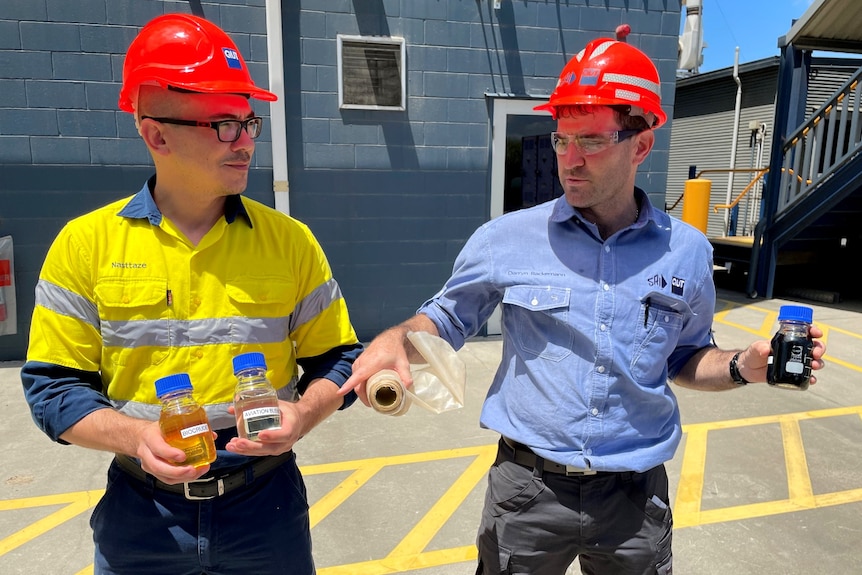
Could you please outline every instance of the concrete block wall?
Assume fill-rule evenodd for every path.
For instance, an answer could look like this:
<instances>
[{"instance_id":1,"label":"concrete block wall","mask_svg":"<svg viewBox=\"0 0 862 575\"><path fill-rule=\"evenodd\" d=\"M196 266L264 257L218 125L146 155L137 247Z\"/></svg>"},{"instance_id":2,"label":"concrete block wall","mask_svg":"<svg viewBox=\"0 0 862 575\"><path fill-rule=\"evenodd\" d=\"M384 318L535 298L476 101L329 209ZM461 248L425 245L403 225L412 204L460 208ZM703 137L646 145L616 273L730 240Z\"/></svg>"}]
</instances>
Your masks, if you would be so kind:
<instances>
[{"instance_id":1,"label":"concrete block wall","mask_svg":"<svg viewBox=\"0 0 862 575\"><path fill-rule=\"evenodd\" d=\"M436 293L448 276L455 256L473 230L488 219L490 211L490 159L491 121L495 97L544 98L552 91L564 64L594 37L613 37L616 26L627 23L633 28L627 41L647 51L658 63L667 113L672 114L680 15L678 0L623 0L552 2L541 0L502 0L496 10L493 1L462 0L358 2L333 0L325 2L291 2L283 4L285 77L291 212L311 226L327 252L343 290L360 337L367 338L411 315L422 301ZM338 110L337 35L403 37L406 43L407 111ZM662 129L651 158L638 175L638 182L661 207L666 183L669 130Z\"/></svg>"},{"instance_id":2,"label":"concrete block wall","mask_svg":"<svg viewBox=\"0 0 862 575\"><path fill-rule=\"evenodd\" d=\"M14 241L17 308L17 334L0 336L0 361L24 358L36 283L44 255L62 224L79 214L138 191L152 171L152 162L134 127L131 115L120 111L117 105L124 53L139 29L149 20L167 12L192 13L190 2L153 0L1 0L0 5L0 236L11 235ZM248 64L256 83L268 86L265 0L223 0L202 2L205 17L221 25L235 41ZM267 127L258 142L252 179L256 188L250 195L272 206L270 131ZM269 117L269 105L257 106L258 115Z\"/></svg>"},{"instance_id":3,"label":"concrete block wall","mask_svg":"<svg viewBox=\"0 0 862 575\"><path fill-rule=\"evenodd\" d=\"M496 97L545 98L552 90L562 66L593 37L612 36L617 25L630 24L633 30L627 41L647 51L659 65L665 108L672 115L680 0L621 0L549 2L545 0L501 0L498 10L492 0L281 0L287 143L287 163L291 214L309 225L322 244L347 300L356 329L362 340L407 317L444 283L456 254L473 230L489 218L491 118ZM0 337L0 360L23 358L35 283L46 249L63 222L88 209L138 190L152 166L128 114L117 111L123 53L139 28L154 16L167 12L191 12L190 3L180 0L1 0L0 13L0 233L15 236L19 335ZM393 112L337 109L336 35L402 36L407 44L407 111ZM266 0L203 0L205 15L228 31L243 54L257 83L267 86ZM655 150L637 178L658 205L663 205L670 128L659 130ZM272 206L272 153L269 121L257 147L255 172L248 194ZM269 117L267 104L257 102L255 111Z\"/></svg>"}]
</instances>

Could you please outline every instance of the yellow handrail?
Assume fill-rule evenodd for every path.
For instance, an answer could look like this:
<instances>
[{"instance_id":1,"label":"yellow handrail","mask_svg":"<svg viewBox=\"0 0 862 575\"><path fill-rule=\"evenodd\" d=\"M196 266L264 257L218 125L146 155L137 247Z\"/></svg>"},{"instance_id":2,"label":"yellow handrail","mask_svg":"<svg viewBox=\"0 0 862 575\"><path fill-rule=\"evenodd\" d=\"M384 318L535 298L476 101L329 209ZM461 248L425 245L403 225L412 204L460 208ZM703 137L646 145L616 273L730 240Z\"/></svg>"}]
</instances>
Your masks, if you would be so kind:
<instances>
[{"instance_id":1,"label":"yellow handrail","mask_svg":"<svg viewBox=\"0 0 862 575\"><path fill-rule=\"evenodd\" d=\"M756 172L768 172L768 168L716 168L714 169L705 169L700 171L695 174L695 179L699 178L706 173L730 173L743 172L747 173ZM685 194L681 194L675 202L670 207L666 207L667 212L672 211L682 200ZM736 205L741 198L740 196L733 205ZM759 178L764 174L760 174Z\"/></svg>"},{"instance_id":2,"label":"yellow handrail","mask_svg":"<svg viewBox=\"0 0 862 575\"><path fill-rule=\"evenodd\" d=\"M750 190L769 170L768 168L757 169L757 174L734 200L729 204L718 204L713 207L714 213L718 213L719 209L731 209L737 205L741 200Z\"/></svg>"},{"instance_id":3,"label":"yellow handrail","mask_svg":"<svg viewBox=\"0 0 862 575\"><path fill-rule=\"evenodd\" d=\"M758 169L758 173L736 198L729 204L718 204L713 207L714 213L718 213L719 209L731 209L737 205L741 200L750 190L765 174L769 172L768 168ZM781 172L787 172L795 177L800 182L804 181L802 177L795 174L792 168L782 168ZM805 184L811 185L811 180L805 180ZM755 170L747 170L751 172Z\"/></svg>"},{"instance_id":4,"label":"yellow handrail","mask_svg":"<svg viewBox=\"0 0 862 575\"><path fill-rule=\"evenodd\" d=\"M758 181L769 172L769 168L716 168L701 170L695 174L695 178L699 178L706 173L730 173L745 172L747 173L756 172L756 175L736 198L729 204L716 204L713 208L714 213L718 213L719 209L731 209L736 206ZM811 184L812 180L808 179L803 180L801 176L796 175L792 168L781 168L781 172L787 172L795 177L800 182L804 181L807 185ZM666 211L672 211L679 203L683 198L685 194L681 194L671 207L666 207Z\"/></svg>"}]
</instances>

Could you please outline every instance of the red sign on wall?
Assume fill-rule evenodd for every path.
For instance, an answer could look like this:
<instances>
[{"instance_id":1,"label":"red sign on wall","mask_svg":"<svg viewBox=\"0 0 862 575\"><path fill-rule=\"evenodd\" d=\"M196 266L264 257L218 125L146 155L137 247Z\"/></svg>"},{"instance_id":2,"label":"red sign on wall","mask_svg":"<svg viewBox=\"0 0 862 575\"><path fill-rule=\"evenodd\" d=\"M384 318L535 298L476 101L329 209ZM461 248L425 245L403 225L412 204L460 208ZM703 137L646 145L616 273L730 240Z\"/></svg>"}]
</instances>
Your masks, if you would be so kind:
<instances>
[{"instance_id":1,"label":"red sign on wall","mask_svg":"<svg viewBox=\"0 0 862 575\"><path fill-rule=\"evenodd\" d=\"M6 259L0 259L0 286L11 286L11 277L10 260Z\"/></svg>"}]
</instances>

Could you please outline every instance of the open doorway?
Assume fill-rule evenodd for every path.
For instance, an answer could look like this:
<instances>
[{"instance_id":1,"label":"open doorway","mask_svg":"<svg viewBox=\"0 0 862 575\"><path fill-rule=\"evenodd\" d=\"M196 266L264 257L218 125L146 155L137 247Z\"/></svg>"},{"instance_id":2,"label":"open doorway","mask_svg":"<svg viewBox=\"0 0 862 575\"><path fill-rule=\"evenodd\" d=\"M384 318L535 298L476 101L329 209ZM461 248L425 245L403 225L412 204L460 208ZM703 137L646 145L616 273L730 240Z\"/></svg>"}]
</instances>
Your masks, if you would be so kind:
<instances>
[{"instance_id":1,"label":"open doorway","mask_svg":"<svg viewBox=\"0 0 862 575\"><path fill-rule=\"evenodd\" d=\"M556 157L551 146L550 133L556 128L556 123L547 112L537 112L532 109L541 101L506 99L499 98L493 101L492 133L490 218L495 218L505 213L532 206L562 195L557 173ZM501 317L499 306L489 319L486 326L487 335L499 335L501 331Z\"/></svg>"}]
</instances>

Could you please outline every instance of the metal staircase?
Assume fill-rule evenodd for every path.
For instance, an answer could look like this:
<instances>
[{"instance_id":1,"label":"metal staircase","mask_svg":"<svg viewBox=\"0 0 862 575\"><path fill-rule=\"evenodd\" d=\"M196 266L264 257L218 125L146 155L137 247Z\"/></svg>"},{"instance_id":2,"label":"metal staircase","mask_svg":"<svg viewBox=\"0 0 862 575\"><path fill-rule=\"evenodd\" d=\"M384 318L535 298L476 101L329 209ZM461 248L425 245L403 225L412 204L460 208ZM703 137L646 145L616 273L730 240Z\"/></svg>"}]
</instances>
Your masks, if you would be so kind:
<instances>
[{"instance_id":1,"label":"metal staircase","mask_svg":"<svg viewBox=\"0 0 862 575\"><path fill-rule=\"evenodd\" d=\"M753 236L747 291L752 298L758 295L771 298L777 285L791 277L793 282L825 290L849 287L847 279L851 273L850 265L862 252L862 112L862 67L814 113L805 117L804 105L811 55L788 46L780 65L775 125L780 128L775 130L768 178L764 191L764 209ZM778 271L781 262L790 263L784 276Z\"/></svg>"}]
</instances>

